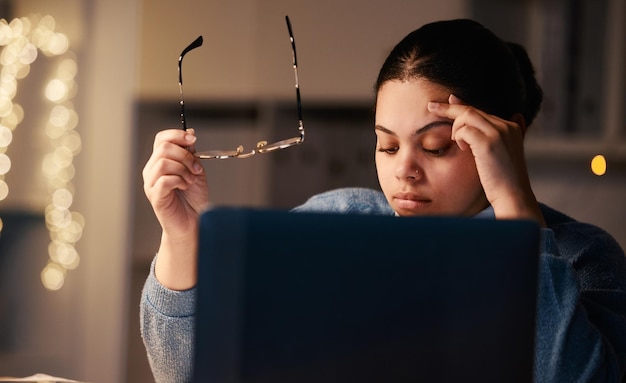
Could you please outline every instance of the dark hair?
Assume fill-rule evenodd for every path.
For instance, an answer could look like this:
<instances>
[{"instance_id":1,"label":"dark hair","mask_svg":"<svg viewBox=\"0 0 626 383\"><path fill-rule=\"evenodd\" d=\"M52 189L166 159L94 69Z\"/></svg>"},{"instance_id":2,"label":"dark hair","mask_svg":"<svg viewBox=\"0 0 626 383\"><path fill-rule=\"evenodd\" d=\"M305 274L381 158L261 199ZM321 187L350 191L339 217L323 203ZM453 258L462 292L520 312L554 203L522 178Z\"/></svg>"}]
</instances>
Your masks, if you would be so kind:
<instances>
[{"instance_id":1,"label":"dark hair","mask_svg":"<svg viewBox=\"0 0 626 383\"><path fill-rule=\"evenodd\" d=\"M505 42L475 20L459 19L427 24L409 34L394 47L381 68L375 87L376 95L385 82L392 80L402 81L420 78L442 85L464 101L488 113L493 114L508 120L516 113L521 113L529 126L539 110L542 99L542 91L535 78L535 71L525 49L519 44Z\"/></svg>"}]
</instances>

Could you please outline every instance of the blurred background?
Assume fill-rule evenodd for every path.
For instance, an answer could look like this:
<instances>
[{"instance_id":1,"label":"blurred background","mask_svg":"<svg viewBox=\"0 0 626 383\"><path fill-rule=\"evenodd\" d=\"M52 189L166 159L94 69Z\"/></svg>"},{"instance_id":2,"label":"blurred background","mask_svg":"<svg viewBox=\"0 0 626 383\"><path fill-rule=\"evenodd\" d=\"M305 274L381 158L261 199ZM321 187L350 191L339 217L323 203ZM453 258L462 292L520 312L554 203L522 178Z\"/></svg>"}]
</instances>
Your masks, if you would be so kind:
<instances>
[{"instance_id":1,"label":"blurred background","mask_svg":"<svg viewBox=\"0 0 626 383\"><path fill-rule=\"evenodd\" d=\"M302 0L149 0L0 0L0 263L0 375L26 376L39 372L93 382L152 382L139 332L138 307L141 288L158 245L160 230L142 191L141 169L149 156L154 135L161 129L180 126L177 60L183 48L201 34L205 44L184 57L185 102L189 125L199 131L198 149L231 149L240 144L249 147L261 139L280 139L295 136L297 127L291 51L284 16L290 15L297 45L300 83L307 140L303 146L249 159L206 162L213 202L223 205L290 208L317 192L343 186L378 187L373 163L372 88L379 67L393 45L409 32L429 21L465 17L475 18L506 39L522 43L528 49L545 92L543 108L527 139L527 156L535 193L542 202L606 229L626 248L626 3L622 0L439 0L306 1Z\"/></svg>"}]
</instances>

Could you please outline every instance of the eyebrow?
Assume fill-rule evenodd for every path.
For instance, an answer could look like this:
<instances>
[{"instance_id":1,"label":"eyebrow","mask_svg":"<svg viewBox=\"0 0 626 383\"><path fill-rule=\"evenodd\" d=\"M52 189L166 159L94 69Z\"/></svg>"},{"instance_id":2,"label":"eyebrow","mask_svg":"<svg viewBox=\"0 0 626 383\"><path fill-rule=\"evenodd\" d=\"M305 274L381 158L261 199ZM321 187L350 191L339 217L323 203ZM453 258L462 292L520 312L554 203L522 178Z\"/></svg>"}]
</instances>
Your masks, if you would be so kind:
<instances>
[{"instance_id":1,"label":"eyebrow","mask_svg":"<svg viewBox=\"0 0 626 383\"><path fill-rule=\"evenodd\" d=\"M431 122L416 130L412 135L419 135L424 133L434 128L445 125L448 126L452 126L452 122L447 120L439 120ZM381 125L375 125L375 130L379 130L390 135L397 136L397 134L391 130L388 129Z\"/></svg>"}]
</instances>

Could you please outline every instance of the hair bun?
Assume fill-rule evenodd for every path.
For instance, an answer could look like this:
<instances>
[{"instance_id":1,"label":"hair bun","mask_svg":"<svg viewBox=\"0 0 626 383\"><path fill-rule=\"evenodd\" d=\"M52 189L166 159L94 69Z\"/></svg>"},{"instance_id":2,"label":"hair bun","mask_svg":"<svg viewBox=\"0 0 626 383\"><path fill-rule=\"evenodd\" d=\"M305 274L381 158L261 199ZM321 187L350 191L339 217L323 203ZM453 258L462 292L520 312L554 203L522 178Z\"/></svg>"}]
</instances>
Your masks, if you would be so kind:
<instances>
[{"instance_id":1,"label":"hair bun","mask_svg":"<svg viewBox=\"0 0 626 383\"><path fill-rule=\"evenodd\" d=\"M535 77L535 70L525 48L521 45L513 42L506 42L509 49L517 61L524 85L524 110L523 114L526 124L530 125L538 113L543 97L543 92Z\"/></svg>"}]
</instances>

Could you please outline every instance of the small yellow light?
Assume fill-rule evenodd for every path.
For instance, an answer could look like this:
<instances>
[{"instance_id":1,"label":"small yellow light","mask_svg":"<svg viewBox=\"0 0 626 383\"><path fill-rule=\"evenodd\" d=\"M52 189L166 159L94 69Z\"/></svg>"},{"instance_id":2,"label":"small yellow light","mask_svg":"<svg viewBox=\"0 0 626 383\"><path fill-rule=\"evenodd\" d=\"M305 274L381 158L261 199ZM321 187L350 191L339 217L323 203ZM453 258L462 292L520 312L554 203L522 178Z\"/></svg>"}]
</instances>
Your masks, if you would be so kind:
<instances>
[{"instance_id":1,"label":"small yellow light","mask_svg":"<svg viewBox=\"0 0 626 383\"><path fill-rule=\"evenodd\" d=\"M63 210L68 210L71 206L73 201L73 197L70 191L66 189L58 189L53 192L52 200L52 204L54 205L56 209Z\"/></svg>"},{"instance_id":2,"label":"small yellow light","mask_svg":"<svg viewBox=\"0 0 626 383\"><path fill-rule=\"evenodd\" d=\"M4 96L0 96L0 117L8 116L11 112L12 110L13 104L12 100Z\"/></svg>"},{"instance_id":3,"label":"small yellow light","mask_svg":"<svg viewBox=\"0 0 626 383\"><path fill-rule=\"evenodd\" d=\"M70 118L70 112L68 108L62 105L56 105L51 111L49 120L51 124L57 127L61 127L67 124Z\"/></svg>"},{"instance_id":4,"label":"small yellow light","mask_svg":"<svg viewBox=\"0 0 626 383\"><path fill-rule=\"evenodd\" d=\"M65 278L65 269L57 264L51 262L42 270L41 275L42 283L46 289L54 291L59 290L63 286Z\"/></svg>"},{"instance_id":5,"label":"small yellow light","mask_svg":"<svg viewBox=\"0 0 626 383\"><path fill-rule=\"evenodd\" d=\"M0 179L0 200L4 200L8 196L9 190L8 184L3 180Z\"/></svg>"},{"instance_id":6,"label":"small yellow light","mask_svg":"<svg viewBox=\"0 0 626 383\"><path fill-rule=\"evenodd\" d=\"M51 37L46 48L51 54L56 56L61 55L67 51L69 47L69 41L66 35L59 33L54 33Z\"/></svg>"},{"instance_id":7,"label":"small yellow light","mask_svg":"<svg viewBox=\"0 0 626 383\"><path fill-rule=\"evenodd\" d=\"M62 81L58 79L52 79L48 84L45 91L45 95L49 100L54 102L58 102L65 98L68 92L67 85Z\"/></svg>"},{"instance_id":8,"label":"small yellow light","mask_svg":"<svg viewBox=\"0 0 626 383\"><path fill-rule=\"evenodd\" d=\"M19 61L23 64L27 65L31 64L36 60L37 56L37 47L33 44L29 43L24 46L19 54Z\"/></svg>"},{"instance_id":9,"label":"small yellow light","mask_svg":"<svg viewBox=\"0 0 626 383\"><path fill-rule=\"evenodd\" d=\"M7 147L12 142L13 134L11 130L7 127L3 125L0 125L0 147Z\"/></svg>"},{"instance_id":10,"label":"small yellow light","mask_svg":"<svg viewBox=\"0 0 626 383\"><path fill-rule=\"evenodd\" d=\"M4 175L8 173L11 168L11 161L9 157L5 154L3 153L1 154L0 155L0 175Z\"/></svg>"},{"instance_id":11,"label":"small yellow light","mask_svg":"<svg viewBox=\"0 0 626 383\"><path fill-rule=\"evenodd\" d=\"M602 155L597 155L592 159L591 164L591 169L594 174L598 176L601 176L605 174L607 169L607 165L605 157Z\"/></svg>"}]
</instances>

